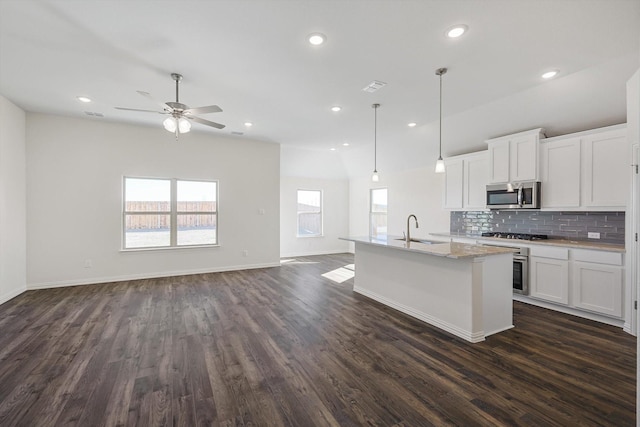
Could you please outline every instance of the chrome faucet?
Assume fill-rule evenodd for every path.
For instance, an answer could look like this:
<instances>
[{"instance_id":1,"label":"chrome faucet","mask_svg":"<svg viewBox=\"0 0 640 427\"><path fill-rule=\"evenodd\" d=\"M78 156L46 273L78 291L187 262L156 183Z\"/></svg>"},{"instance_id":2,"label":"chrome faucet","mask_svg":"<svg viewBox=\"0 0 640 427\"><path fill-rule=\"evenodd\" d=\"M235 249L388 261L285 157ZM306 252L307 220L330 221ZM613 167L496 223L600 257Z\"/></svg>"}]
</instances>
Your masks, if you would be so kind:
<instances>
[{"instance_id":1,"label":"chrome faucet","mask_svg":"<svg viewBox=\"0 0 640 427\"><path fill-rule=\"evenodd\" d=\"M408 215L407 222L406 242L409 243L410 243L411 239L410 234L410 221L411 217L413 217L415 221L416 228L419 228L419 226L417 218L414 214Z\"/></svg>"}]
</instances>

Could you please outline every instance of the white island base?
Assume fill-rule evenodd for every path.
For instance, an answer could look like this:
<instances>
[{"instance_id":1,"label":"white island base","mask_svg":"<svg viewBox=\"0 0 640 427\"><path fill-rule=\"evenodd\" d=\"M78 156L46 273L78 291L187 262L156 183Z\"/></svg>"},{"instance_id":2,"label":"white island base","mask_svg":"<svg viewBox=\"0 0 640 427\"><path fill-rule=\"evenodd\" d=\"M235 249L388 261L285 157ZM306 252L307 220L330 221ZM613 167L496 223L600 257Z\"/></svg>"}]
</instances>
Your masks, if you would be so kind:
<instances>
[{"instance_id":1,"label":"white island base","mask_svg":"<svg viewBox=\"0 0 640 427\"><path fill-rule=\"evenodd\" d=\"M496 253L485 256L474 256L460 257L429 253L441 244L427 245L412 244L411 249L359 242L355 239L349 239L355 242L355 264L356 270L354 291L446 331L473 343L484 341L487 336L512 328L512 278L513 258L512 253ZM425 251L420 250L419 246L426 246ZM445 243L441 245L455 245Z\"/></svg>"}]
</instances>

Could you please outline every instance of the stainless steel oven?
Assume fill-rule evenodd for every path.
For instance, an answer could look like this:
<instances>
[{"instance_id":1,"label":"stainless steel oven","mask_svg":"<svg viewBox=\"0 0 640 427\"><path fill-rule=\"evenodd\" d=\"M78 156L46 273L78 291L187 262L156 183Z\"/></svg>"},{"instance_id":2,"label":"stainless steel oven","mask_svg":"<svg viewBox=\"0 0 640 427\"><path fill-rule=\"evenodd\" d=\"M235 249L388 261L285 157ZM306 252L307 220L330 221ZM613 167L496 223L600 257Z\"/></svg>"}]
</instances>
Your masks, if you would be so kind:
<instances>
[{"instance_id":1,"label":"stainless steel oven","mask_svg":"<svg viewBox=\"0 0 640 427\"><path fill-rule=\"evenodd\" d=\"M529 277L528 264L529 248L516 247L503 245L496 245L483 243L482 246L506 247L514 250L513 259L513 292L518 294L529 295Z\"/></svg>"}]
</instances>

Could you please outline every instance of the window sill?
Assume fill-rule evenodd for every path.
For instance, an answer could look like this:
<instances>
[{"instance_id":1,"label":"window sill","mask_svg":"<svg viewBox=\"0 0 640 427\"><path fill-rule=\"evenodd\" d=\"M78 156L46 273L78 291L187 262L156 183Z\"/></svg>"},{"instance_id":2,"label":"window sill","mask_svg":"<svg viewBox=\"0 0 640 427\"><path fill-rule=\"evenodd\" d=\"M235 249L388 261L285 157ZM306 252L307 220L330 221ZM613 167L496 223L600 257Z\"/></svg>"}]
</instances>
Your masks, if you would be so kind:
<instances>
[{"instance_id":1,"label":"window sill","mask_svg":"<svg viewBox=\"0 0 640 427\"><path fill-rule=\"evenodd\" d=\"M305 239L310 238L321 238L325 236L323 235L306 235L302 236L298 235L297 238Z\"/></svg>"},{"instance_id":2,"label":"window sill","mask_svg":"<svg viewBox=\"0 0 640 427\"><path fill-rule=\"evenodd\" d=\"M131 252L143 252L164 251L168 251L188 249L215 248L221 247L221 244L214 244L212 245L197 245L183 246L161 247L135 248L130 248L122 249L118 252L124 253Z\"/></svg>"}]
</instances>

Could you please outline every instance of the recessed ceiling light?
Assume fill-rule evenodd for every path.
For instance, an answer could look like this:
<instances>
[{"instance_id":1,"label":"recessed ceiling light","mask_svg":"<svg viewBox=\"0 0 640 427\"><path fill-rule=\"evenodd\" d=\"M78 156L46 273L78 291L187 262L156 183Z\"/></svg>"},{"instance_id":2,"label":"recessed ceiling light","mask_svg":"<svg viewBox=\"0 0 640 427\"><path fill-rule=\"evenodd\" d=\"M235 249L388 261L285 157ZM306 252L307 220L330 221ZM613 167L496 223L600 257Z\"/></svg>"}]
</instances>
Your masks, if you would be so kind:
<instances>
[{"instance_id":1,"label":"recessed ceiling light","mask_svg":"<svg viewBox=\"0 0 640 427\"><path fill-rule=\"evenodd\" d=\"M468 30L468 26L467 25L459 24L461 25L456 25L447 29L445 33L446 33L447 37L452 38L457 38L461 36Z\"/></svg>"},{"instance_id":2,"label":"recessed ceiling light","mask_svg":"<svg viewBox=\"0 0 640 427\"><path fill-rule=\"evenodd\" d=\"M336 151L336 148L330 148L331 151Z\"/></svg>"},{"instance_id":3,"label":"recessed ceiling light","mask_svg":"<svg viewBox=\"0 0 640 427\"><path fill-rule=\"evenodd\" d=\"M545 72L541 77L545 79L549 79L554 77L558 74L558 70L550 70L552 71Z\"/></svg>"},{"instance_id":4,"label":"recessed ceiling light","mask_svg":"<svg viewBox=\"0 0 640 427\"><path fill-rule=\"evenodd\" d=\"M91 99L85 96L79 96L78 95L77 100L84 103L88 103L91 102Z\"/></svg>"},{"instance_id":5,"label":"recessed ceiling light","mask_svg":"<svg viewBox=\"0 0 640 427\"><path fill-rule=\"evenodd\" d=\"M339 106L335 106L331 107L331 109L333 112L337 112L341 111L342 108Z\"/></svg>"},{"instance_id":6,"label":"recessed ceiling light","mask_svg":"<svg viewBox=\"0 0 640 427\"><path fill-rule=\"evenodd\" d=\"M326 41L326 37L324 34L318 33L313 33L308 36L308 40L310 44L317 46L322 44Z\"/></svg>"},{"instance_id":7,"label":"recessed ceiling light","mask_svg":"<svg viewBox=\"0 0 640 427\"><path fill-rule=\"evenodd\" d=\"M407 126L412 127L414 127L418 124L414 122L411 122L407 124L409 125Z\"/></svg>"},{"instance_id":8,"label":"recessed ceiling light","mask_svg":"<svg viewBox=\"0 0 640 427\"><path fill-rule=\"evenodd\" d=\"M347 142L343 143L342 145L346 147L349 146L349 143Z\"/></svg>"},{"instance_id":9,"label":"recessed ceiling light","mask_svg":"<svg viewBox=\"0 0 640 427\"><path fill-rule=\"evenodd\" d=\"M249 127L253 126L253 123L251 122L246 122L245 121L244 126Z\"/></svg>"}]
</instances>

